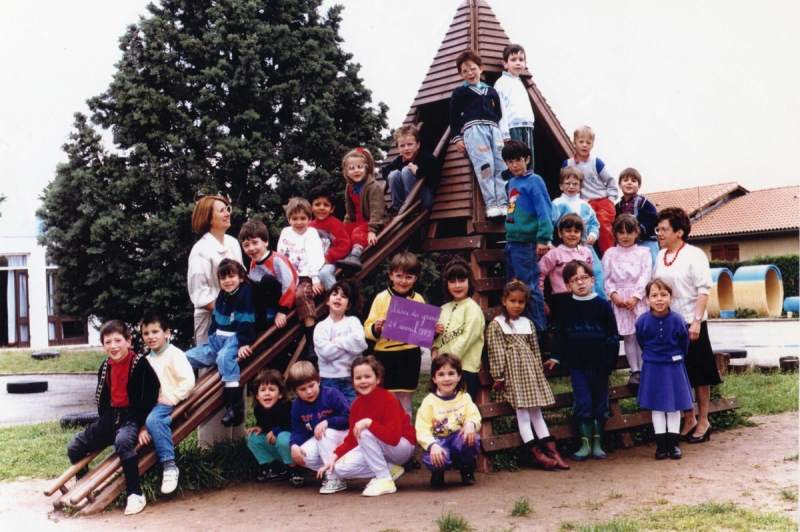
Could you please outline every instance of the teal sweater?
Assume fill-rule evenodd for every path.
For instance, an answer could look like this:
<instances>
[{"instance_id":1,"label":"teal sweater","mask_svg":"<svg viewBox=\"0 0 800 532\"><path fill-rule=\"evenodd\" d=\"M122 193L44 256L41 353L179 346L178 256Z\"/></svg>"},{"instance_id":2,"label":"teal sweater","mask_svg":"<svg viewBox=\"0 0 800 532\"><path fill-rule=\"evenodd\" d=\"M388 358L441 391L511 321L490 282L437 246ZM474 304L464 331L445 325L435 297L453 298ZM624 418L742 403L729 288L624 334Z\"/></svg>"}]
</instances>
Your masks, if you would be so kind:
<instances>
[{"instance_id":1,"label":"teal sweater","mask_svg":"<svg viewBox=\"0 0 800 532\"><path fill-rule=\"evenodd\" d=\"M507 242L548 244L553 234L553 223L551 219L552 209L552 204L545 185L541 177L528 171L518 177L514 177L507 182L506 189L509 199L509 207L505 225Z\"/></svg>"}]
</instances>

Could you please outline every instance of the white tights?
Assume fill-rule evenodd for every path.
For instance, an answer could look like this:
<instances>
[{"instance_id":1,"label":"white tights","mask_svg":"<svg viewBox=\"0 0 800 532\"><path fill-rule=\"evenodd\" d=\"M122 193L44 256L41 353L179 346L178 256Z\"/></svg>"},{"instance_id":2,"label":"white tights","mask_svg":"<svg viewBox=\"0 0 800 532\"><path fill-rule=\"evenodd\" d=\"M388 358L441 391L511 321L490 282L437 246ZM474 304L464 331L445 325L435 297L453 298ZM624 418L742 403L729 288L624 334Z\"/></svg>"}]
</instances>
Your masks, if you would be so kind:
<instances>
[{"instance_id":1,"label":"white tights","mask_svg":"<svg viewBox=\"0 0 800 532\"><path fill-rule=\"evenodd\" d=\"M548 437L549 433L547 426L543 418L540 407L518 408L515 411L521 438L526 443L534 439L534 432L541 439Z\"/></svg>"},{"instance_id":2,"label":"white tights","mask_svg":"<svg viewBox=\"0 0 800 532\"><path fill-rule=\"evenodd\" d=\"M654 428L654 432L657 434L662 434L666 432L673 433L680 433L680 411L669 412L657 411L652 411L652 421Z\"/></svg>"},{"instance_id":3,"label":"white tights","mask_svg":"<svg viewBox=\"0 0 800 532\"><path fill-rule=\"evenodd\" d=\"M625 353L629 365L632 372L640 371L642 366L642 352L634 334L623 336Z\"/></svg>"}]
</instances>

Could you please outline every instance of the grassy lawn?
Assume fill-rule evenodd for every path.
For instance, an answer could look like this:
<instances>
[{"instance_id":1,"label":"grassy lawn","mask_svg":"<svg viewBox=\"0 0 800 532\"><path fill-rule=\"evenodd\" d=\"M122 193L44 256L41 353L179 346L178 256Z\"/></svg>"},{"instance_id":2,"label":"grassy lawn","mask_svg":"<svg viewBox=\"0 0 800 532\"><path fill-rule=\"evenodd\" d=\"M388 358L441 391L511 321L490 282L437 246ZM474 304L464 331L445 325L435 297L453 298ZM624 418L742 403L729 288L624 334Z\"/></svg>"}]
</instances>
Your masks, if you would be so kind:
<instances>
[{"instance_id":1,"label":"grassy lawn","mask_svg":"<svg viewBox=\"0 0 800 532\"><path fill-rule=\"evenodd\" d=\"M101 348L82 350L60 349L56 348L55 350L61 353L60 357L44 360L34 360L30 355L35 351L26 349L0 350L0 374L43 373L67 373L90 372L96 373L102 362L107 356Z\"/></svg>"}]
</instances>

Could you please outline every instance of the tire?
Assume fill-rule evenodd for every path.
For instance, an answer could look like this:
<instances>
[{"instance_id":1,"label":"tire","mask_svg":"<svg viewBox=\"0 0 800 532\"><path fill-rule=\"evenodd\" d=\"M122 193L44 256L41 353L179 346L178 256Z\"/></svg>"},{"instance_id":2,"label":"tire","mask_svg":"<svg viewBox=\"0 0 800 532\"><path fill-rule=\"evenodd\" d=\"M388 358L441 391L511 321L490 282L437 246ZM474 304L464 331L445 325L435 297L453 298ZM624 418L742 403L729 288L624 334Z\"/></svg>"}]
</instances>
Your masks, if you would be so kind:
<instances>
[{"instance_id":1,"label":"tire","mask_svg":"<svg viewBox=\"0 0 800 532\"><path fill-rule=\"evenodd\" d=\"M60 353L53 351L45 351L43 352L31 353L31 358L38 360L43 360L60 357Z\"/></svg>"},{"instance_id":2,"label":"tire","mask_svg":"<svg viewBox=\"0 0 800 532\"><path fill-rule=\"evenodd\" d=\"M730 355L730 359L742 359L747 357L747 350L731 349L723 349L714 351L714 354L728 353Z\"/></svg>"},{"instance_id":3,"label":"tire","mask_svg":"<svg viewBox=\"0 0 800 532\"><path fill-rule=\"evenodd\" d=\"M82 427L87 426L95 422L99 419L99 415L97 411L86 411L88 412L83 412L65 415L60 420L60 426L65 429L75 427Z\"/></svg>"},{"instance_id":4,"label":"tire","mask_svg":"<svg viewBox=\"0 0 800 532\"><path fill-rule=\"evenodd\" d=\"M7 382L7 392L11 394L29 394L46 392L48 389L48 381L19 381L15 382Z\"/></svg>"}]
</instances>

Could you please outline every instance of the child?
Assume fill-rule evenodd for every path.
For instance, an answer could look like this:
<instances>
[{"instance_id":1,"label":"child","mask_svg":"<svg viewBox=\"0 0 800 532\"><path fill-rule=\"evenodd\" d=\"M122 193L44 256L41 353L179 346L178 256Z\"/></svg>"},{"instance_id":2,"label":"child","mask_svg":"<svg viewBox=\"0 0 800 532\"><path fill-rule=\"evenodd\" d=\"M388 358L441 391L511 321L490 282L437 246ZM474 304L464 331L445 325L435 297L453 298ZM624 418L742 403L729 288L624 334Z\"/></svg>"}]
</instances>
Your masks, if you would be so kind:
<instances>
[{"instance_id":1,"label":"child","mask_svg":"<svg viewBox=\"0 0 800 532\"><path fill-rule=\"evenodd\" d=\"M323 184L311 189L309 196L314 219L309 225L317 231L322 242L325 263L319 273L320 280L326 290L330 290L336 280L334 271L336 263L347 255L351 247L349 235L342 221L333 216L335 205L335 196L331 189Z\"/></svg>"},{"instance_id":2,"label":"child","mask_svg":"<svg viewBox=\"0 0 800 532\"><path fill-rule=\"evenodd\" d=\"M481 368L481 356L484 344L484 334L485 320L482 309L471 297L474 292L474 283L469 265L464 259L457 257L449 262L441 272L443 288L443 300L448 302L444 304L435 330L436 334L431 351L432 359L441 354L452 354L461 361L467 392L475 402L479 385L478 374Z\"/></svg>"},{"instance_id":3,"label":"child","mask_svg":"<svg viewBox=\"0 0 800 532\"><path fill-rule=\"evenodd\" d=\"M475 463L480 447L480 437L477 433L481 425L481 414L468 394L464 393L466 385L463 379L460 360L451 354L442 354L431 361L431 380L428 385L429 394L424 398L418 410L415 424L417 440L425 452L423 462L431 472L431 487L444 487L444 471L454 463L458 463L463 485L475 485Z\"/></svg>"},{"instance_id":4,"label":"child","mask_svg":"<svg viewBox=\"0 0 800 532\"><path fill-rule=\"evenodd\" d=\"M441 165L438 159L428 152L420 151L419 129L413 124L404 124L395 131L394 136L400 155L389 164L384 166L381 170L383 177L388 183L392 198L392 203L389 212L390 216L395 216L405 202L410 192L418 180L424 178L425 182L417 196L422 202L421 209L428 210L433 204L433 199L438 186L441 169Z\"/></svg>"},{"instance_id":5,"label":"child","mask_svg":"<svg viewBox=\"0 0 800 532\"><path fill-rule=\"evenodd\" d=\"M419 347L394 341L381 337L392 296L398 296L422 303L426 303L421 294L415 292L413 288L421 272L421 266L416 256L412 253L405 251L394 255L389 266L390 287L376 296L364 325L366 338L375 342L374 357L385 367L384 388L393 392L400 402L405 412L411 417L412 411L412 398L419 381L421 361L421 351Z\"/></svg>"},{"instance_id":6,"label":"child","mask_svg":"<svg viewBox=\"0 0 800 532\"><path fill-rule=\"evenodd\" d=\"M549 277L551 289L550 304L545 301L545 310L552 320L561 313L561 308L566 300L571 299L571 294L563 278L563 272L564 266L573 260L581 260L590 265L594 263L593 254L588 247L582 245L584 230L583 220L576 214L570 213L561 217L558 226L558 234L561 244L549 250L541 260L540 265L541 270L538 288L543 291L545 278Z\"/></svg>"},{"instance_id":7,"label":"child","mask_svg":"<svg viewBox=\"0 0 800 532\"><path fill-rule=\"evenodd\" d=\"M326 464L334 450L343 442L347 432L350 407L344 396L337 390L321 386L319 373L310 362L300 361L290 367L287 382L287 387L294 390L297 396L291 407L291 432L290 441L291 457L296 465L317 471ZM290 474L290 479L293 485L298 488L304 486L304 477L296 467Z\"/></svg>"},{"instance_id":8,"label":"child","mask_svg":"<svg viewBox=\"0 0 800 532\"><path fill-rule=\"evenodd\" d=\"M345 280L333 285L327 300L330 315L316 326L314 334L314 345L318 360L322 386L340 391L352 406L357 396L350 377L350 367L352 360L361 355L367 349L364 328L357 316L361 310L361 297L356 284Z\"/></svg>"},{"instance_id":9,"label":"child","mask_svg":"<svg viewBox=\"0 0 800 532\"><path fill-rule=\"evenodd\" d=\"M502 65L505 70L495 83L494 87L500 97L502 115L499 126L505 143L512 139L521 141L527 145L530 151L530 159L527 163L527 169L534 171L534 154L533 131L535 118L531 104L530 97L524 84L520 78L521 73L526 69L526 54L524 48L518 44L508 44L503 51Z\"/></svg>"},{"instance_id":10,"label":"child","mask_svg":"<svg viewBox=\"0 0 800 532\"><path fill-rule=\"evenodd\" d=\"M632 168L627 168L621 172L619 179L619 185L622 192L622 199L614 205L617 218L622 214L629 214L634 216L638 222L640 235L640 241L638 245L649 249L652 259L651 268L655 266L655 261L659 251L659 247L655 229L658 223L658 212L654 205L643 196L638 195L638 191L641 186L642 179L640 173Z\"/></svg>"},{"instance_id":11,"label":"child","mask_svg":"<svg viewBox=\"0 0 800 532\"><path fill-rule=\"evenodd\" d=\"M506 237L505 251L507 283L517 278L527 285L532 295L527 312L528 318L534 323L537 333L543 334L547 328L543 295L539 282L539 257L547 253L549 243L553 230L552 219L552 205L545 184L540 177L527 168L531 155L530 148L520 140L509 140L503 148L502 154L510 172L515 176L506 184L509 200L509 207L505 223Z\"/></svg>"},{"instance_id":12,"label":"child","mask_svg":"<svg viewBox=\"0 0 800 532\"><path fill-rule=\"evenodd\" d=\"M219 264L218 273L221 290L215 304L207 342L186 352L187 359L193 368L202 368L216 365L224 385L224 394L226 411L221 419L222 425L227 427L240 425L244 420L242 398L239 381L240 373L238 359L247 358L251 353L249 345L255 338L254 328L255 314L251 289L243 266L234 260L225 259Z\"/></svg>"},{"instance_id":13,"label":"child","mask_svg":"<svg viewBox=\"0 0 800 532\"><path fill-rule=\"evenodd\" d=\"M343 442L332 454L317 476L322 477L327 471L329 479L323 483L320 493L326 494L346 490L345 479L373 477L364 490L361 496L372 497L396 492L395 481L405 472L401 464L411 459L416 442L416 436L409 417L392 394L380 386L383 375L383 366L372 356L355 358L351 367L352 381L359 395L353 405L349 422L349 431Z\"/></svg>"},{"instance_id":14,"label":"child","mask_svg":"<svg viewBox=\"0 0 800 532\"><path fill-rule=\"evenodd\" d=\"M500 155L504 143L499 127L502 114L500 98L496 90L481 82L482 62L479 54L472 50L466 50L457 56L456 61L457 70L464 83L453 91L450 101L450 122L451 142L455 144L458 152L468 154L475 171L486 208L485 214L488 219L505 215L508 209L508 199L501 174L507 168Z\"/></svg>"},{"instance_id":15,"label":"child","mask_svg":"<svg viewBox=\"0 0 800 532\"><path fill-rule=\"evenodd\" d=\"M672 298L672 287L665 281L656 277L647 284L646 292L651 311L640 316L635 325L636 337L642 351L643 364L638 399L640 406L651 411L657 446L655 458L660 461L668 457L679 460L682 456L679 446L680 434L680 411L693 409L693 399L689 379L684 363L689 344L689 334L686 322L681 315L671 311L669 306Z\"/></svg>"},{"instance_id":16,"label":"child","mask_svg":"<svg viewBox=\"0 0 800 532\"><path fill-rule=\"evenodd\" d=\"M580 216L584 224L585 243L592 254L593 261L589 264L594 268L592 272L596 280L594 291L600 296L605 298L603 287L603 272L600 260L593 247L600 231L600 225L594 211L590 205L580 197L584 181L584 177L579 167L569 166L561 169L559 187L563 194L553 201L553 219L556 226L565 214L574 213Z\"/></svg>"},{"instance_id":17,"label":"child","mask_svg":"<svg viewBox=\"0 0 800 532\"><path fill-rule=\"evenodd\" d=\"M361 267L360 257L365 247L375 245L378 240L377 235L387 222L389 218L386 211L383 187L374 179L375 167L373 158L368 150L361 148L355 148L347 153L342 160L342 167L344 176L347 182L346 191L346 214L344 220L345 227L350 238L351 248L350 253L343 259L337 262L338 266L354 271L360 271Z\"/></svg>"},{"instance_id":18,"label":"child","mask_svg":"<svg viewBox=\"0 0 800 532\"><path fill-rule=\"evenodd\" d=\"M591 454L595 459L603 459L606 455L601 446L601 437L608 414L608 399L609 377L616 364L619 347L619 338L612 309L607 301L592 292L593 278L591 274L591 267L583 261L572 261L563 268L563 279L574 296L565 303L561 315L557 317L552 358L543 365L551 369L562 359L569 364L574 398L573 417L579 425L581 448L571 456L576 461L586 460Z\"/></svg>"},{"instance_id":19,"label":"child","mask_svg":"<svg viewBox=\"0 0 800 532\"><path fill-rule=\"evenodd\" d=\"M272 482L286 480L290 476L288 468L295 467L292 459L290 447L291 427L291 405L287 398L286 388L282 375L276 369L262 369L253 380L252 385L255 392L253 399L253 411L255 419L255 426L248 428L246 432L247 445L259 464L259 471L256 478L257 482Z\"/></svg>"},{"instance_id":20,"label":"child","mask_svg":"<svg viewBox=\"0 0 800 532\"><path fill-rule=\"evenodd\" d=\"M316 319L316 308L314 302L314 297L321 294L325 289L320 281L319 274L320 270L324 264L324 256L322 243L316 229L310 228L309 224L312 214L310 204L304 199L296 197L290 199L288 203L284 208L290 226L283 229L280 236L277 250L288 258L298 274L298 282L295 301L298 319L305 325L305 337L308 355L313 356L313 330Z\"/></svg>"},{"instance_id":21,"label":"child","mask_svg":"<svg viewBox=\"0 0 800 532\"><path fill-rule=\"evenodd\" d=\"M157 375L160 382L160 389L157 402L146 419L146 426L149 434L145 439L148 444L151 436L163 471L161 490L164 494L172 493L177 487L179 471L175 463L175 456L171 426L171 413L176 405L187 398L195 384L194 372L184 352L169 342L171 333L168 318L160 313L146 312L140 323L140 327L143 341L151 349L147 359Z\"/></svg>"},{"instance_id":22,"label":"child","mask_svg":"<svg viewBox=\"0 0 800 532\"><path fill-rule=\"evenodd\" d=\"M600 230L598 241L601 255L609 248L613 246L614 242L611 225L615 217L614 203L618 196L618 191L613 177L600 159L589 155L594 144L595 134L589 126L582 126L575 130L573 138L574 147L576 152L574 156L563 163L561 167L574 166L581 170L584 181L581 193L581 198L587 201L595 212L600 225Z\"/></svg>"},{"instance_id":23,"label":"child","mask_svg":"<svg viewBox=\"0 0 800 532\"><path fill-rule=\"evenodd\" d=\"M610 297L617 324L618 332L623 338L626 356L631 370L630 385L636 386L640 383L641 353L635 335L635 325L638 317L647 311L645 286L651 277L651 259L648 249L635 245L639 234L639 225L632 215L622 214L615 220L613 228L617 246L609 249L603 257L602 262L605 278L605 291Z\"/></svg>"},{"instance_id":24,"label":"child","mask_svg":"<svg viewBox=\"0 0 800 532\"><path fill-rule=\"evenodd\" d=\"M246 254L251 260L248 276L253 286L257 331L264 332L273 321L277 328L283 328L286 324L286 316L294 305L298 278L297 273L287 257L280 253L268 250L269 236L268 230L262 222L254 220L245 223L240 230L238 238Z\"/></svg>"},{"instance_id":25,"label":"child","mask_svg":"<svg viewBox=\"0 0 800 532\"><path fill-rule=\"evenodd\" d=\"M133 515L142 511L147 504L140 485L136 444L144 445L148 434L144 423L159 397L159 381L157 375L144 356L134 353L131 349L131 336L127 325L117 319L104 323L99 332L103 348L109 356L100 366L95 396L100 418L80 433L74 436L67 446L67 454L71 463L75 464L93 452L113 444L121 462L125 479L126 491L128 495L125 515ZM78 480L87 472L85 468L77 475Z\"/></svg>"},{"instance_id":26,"label":"child","mask_svg":"<svg viewBox=\"0 0 800 532\"><path fill-rule=\"evenodd\" d=\"M487 348L492 377L495 381L492 388L498 391L496 401L507 400L515 410L519 428L526 452L532 454L533 460L547 470L556 468L568 470L569 466L561 457L556 447L555 439L550 435L542 415L541 407L550 405L555 402L551 389L545 377L538 342L530 321L522 315L530 298L530 291L524 283L515 279L504 287L502 299L502 315L495 318L486 328ZM539 438L538 447L534 439L535 435Z\"/></svg>"}]
</instances>

